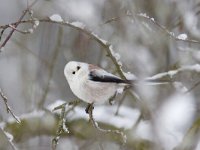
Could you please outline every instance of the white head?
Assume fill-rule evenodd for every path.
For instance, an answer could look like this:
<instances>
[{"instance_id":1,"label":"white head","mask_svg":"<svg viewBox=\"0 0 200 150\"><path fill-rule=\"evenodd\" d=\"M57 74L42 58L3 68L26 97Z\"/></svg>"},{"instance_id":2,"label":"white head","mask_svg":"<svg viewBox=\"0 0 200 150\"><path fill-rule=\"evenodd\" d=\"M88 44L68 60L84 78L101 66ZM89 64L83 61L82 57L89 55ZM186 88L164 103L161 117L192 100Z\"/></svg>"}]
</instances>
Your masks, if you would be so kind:
<instances>
[{"instance_id":1,"label":"white head","mask_svg":"<svg viewBox=\"0 0 200 150\"><path fill-rule=\"evenodd\" d=\"M88 64L80 62L72 61L71 61L67 63L64 70L64 74L68 82L73 82L71 81L79 80L79 77L83 76L88 75Z\"/></svg>"}]
</instances>

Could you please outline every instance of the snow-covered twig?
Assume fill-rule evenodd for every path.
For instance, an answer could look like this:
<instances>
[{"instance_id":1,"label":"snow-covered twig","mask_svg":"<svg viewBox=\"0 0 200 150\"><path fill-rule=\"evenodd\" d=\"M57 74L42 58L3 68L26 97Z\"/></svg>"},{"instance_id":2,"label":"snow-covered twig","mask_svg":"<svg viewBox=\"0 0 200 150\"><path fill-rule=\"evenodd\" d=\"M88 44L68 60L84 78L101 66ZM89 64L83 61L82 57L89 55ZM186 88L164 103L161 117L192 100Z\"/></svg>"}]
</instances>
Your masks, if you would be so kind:
<instances>
[{"instance_id":1,"label":"snow-covered twig","mask_svg":"<svg viewBox=\"0 0 200 150\"><path fill-rule=\"evenodd\" d=\"M102 124L107 124L116 128L122 128L127 130L131 128L134 124L140 113L139 112L137 109L133 109L129 107L123 106L121 106L121 108L119 112L119 115L116 116L115 114L117 107L116 105L108 106L104 105L102 106L95 106L95 108L93 111L95 119L95 121L96 121ZM60 115L61 111L62 105L65 105L66 106L66 110L69 123L70 121L81 119L88 120L88 117L86 113L85 114L85 110L83 107L77 106L73 108L73 111L67 112L73 107L70 107L74 105L75 104L67 103L66 102L61 100L57 100L56 102L46 107L50 111L54 110L53 111L53 113Z\"/></svg>"},{"instance_id":2,"label":"snow-covered twig","mask_svg":"<svg viewBox=\"0 0 200 150\"><path fill-rule=\"evenodd\" d=\"M56 135L52 140L52 150L55 150L57 146L58 142L58 139L59 141L61 135L64 133L69 133L69 131L67 127L66 126L66 118L65 107L66 103L65 103L63 104L62 104L60 117L59 120L59 126L57 130Z\"/></svg>"},{"instance_id":3,"label":"snow-covered twig","mask_svg":"<svg viewBox=\"0 0 200 150\"><path fill-rule=\"evenodd\" d=\"M159 23L160 22L155 21L155 19L150 17L150 16L147 15L143 13L139 13L141 14L137 14L137 16L143 18L147 19L162 30L170 37L176 40L177 41L181 41L191 43L196 43L200 44L200 42L192 39L188 39L186 34L181 34L177 36L175 35L176 34L170 31L164 26Z\"/></svg>"},{"instance_id":4,"label":"snow-covered twig","mask_svg":"<svg viewBox=\"0 0 200 150\"><path fill-rule=\"evenodd\" d=\"M77 106L80 101L81 100L76 100L78 101L75 101L67 103L65 102L62 104L53 108L53 112L54 111L61 109L61 112L59 120L59 126L56 132L56 136L52 139L52 149L55 150L57 146L58 142L58 139L59 141L61 135L65 133L69 133L69 131L66 125L66 115ZM66 110L66 105L70 106L71 105L73 106L70 109Z\"/></svg>"},{"instance_id":5,"label":"snow-covered twig","mask_svg":"<svg viewBox=\"0 0 200 150\"><path fill-rule=\"evenodd\" d=\"M12 134L14 138L12 139L16 142L24 141L39 135L44 135L55 136L56 131L57 131L60 120L61 109L53 111L52 110L56 107L66 102L64 101L58 100L46 107L47 110L39 110L20 116L21 120L21 124L15 123L17 122L12 120L8 120L5 124L3 121L2 125L4 130ZM100 123L102 127L109 127L110 130L119 130L124 129L126 133L131 130L140 115L140 111L138 109L134 109L130 107L125 106L121 106L118 116L115 116L115 113L117 106L102 106L100 105L95 107L93 114L96 122ZM77 106L73 110L67 113L67 126L70 130L70 133L63 133L62 135L63 137L68 136L73 136L77 138L84 139L92 139L94 136L95 128L93 128L91 123L88 123L88 116L85 112L85 108ZM117 134L104 134L107 140L115 141L117 143L122 144L121 137L115 136ZM132 138L130 134L127 134L127 142L125 143L126 147L134 147L134 143L135 144L139 142ZM65 104L66 108L66 113L72 107ZM146 142L146 140L140 139L140 142ZM17 130L15 130L16 128L17 126ZM28 131L30 132L23 132Z\"/></svg>"},{"instance_id":6,"label":"snow-covered twig","mask_svg":"<svg viewBox=\"0 0 200 150\"><path fill-rule=\"evenodd\" d=\"M86 28L86 27L83 23L79 22L71 22L71 23L67 21L63 21L61 17L60 16L56 14L56 15L57 16L53 15L48 18L44 19L39 19L36 21L41 22L46 22L58 24L71 27L80 31L86 34L96 41L102 46L103 46L107 53L108 57L110 57L114 64L117 69L118 72L121 77L125 79L126 77L121 67L122 67L122 64L117 57L117 54L114 52L113 47L110 43L102 39L93 32ZM25 20L13 23L12 23L9 25L16 26L17 23L21 24L28 23L32 23L36 20L30 19L29 20ZM8 25L6 25L4 26L0 26L0 29L3 28Z\"/></svg>"},{"instance_id":7,"label":"snow-covered twig","mask_svg":"<svg viewBox=\"0 0 200 150\"><path fill-rule=\"evenodd\" d=\"M168 82L173 81L174 77L179 73L185 71L191 71L199 73L200 71L200 66L199 64L195 64L195 65L184 66L179 68L175 70L170 70L170 71L157 74L151 77L146 78L147 82L148 80L150 81L159 80L168 81L170 81Z\"/></svg>"},{"instance_id":8,"label":"snow-covered twig","mask_svg":"<svg viewBox=\"0 0 200 150\"><path fill-rule=\"evenodd\" d=\"M137 17L141 18L146 19L152 23L163 31L170 37L177 41L181 41L191 43L196 43L200 44L200 42L196 40L190 39L189 40L186 34L181 34L177 36L173 32L169 31L166 27L162 25L153 18L149 16L145 13L141 13L134 15L130 13L126 13L128 14L125 14L125 16L130 17L135 19L135 17ZM102 25L104 24L111 23L111 22L119 20L122 17L114 17L110 19L109 19L102 24Z\"/></svg>"},{"instance_id":9,"label":"snow-covered twig","mask_svg":"<svg viewBox=\"0 0 200 150\"><path fill-rule=\"evenodd\" d=\"M0 134L1 140L0 144L1 142L0 149L7 149L10 148L8 149L18 150L18 149L13 142L13 135L5 131L1 128L0 129Z\"/></svg>"},{"instance_id":10,"label":"snow-covered twig","mask_svg":"<svg viewBox=\"0 0 200 150\"><path fill-rule=\"evenodd\" d=\"M17 122L20 123L21 122L19 118L19 117L16 116L8 104L8 100L6 96L4 94L1 88L0 89L0 95L2 98L6 107L8 113L10 113Z\"/></svg>"},{"instance_id":11,"label":"snow-covered twig","mask_svg":"<svg viewBox=\"0 0 200 150\"><path fill-rule=\"evenodd\" d=\"M121 78L126 79L127 79L127 73L125 73L122 69L122 64L120 60L119 59L119 54L117 54L114 50L112 45L107 41L106 41L98 36L98 35L91 31L92 30L87 29L86 25L80 22L72 22L64 21L61 16L60 17L57 13L56 15L54 14L48 18L42 19L38 19L39 23L46 22L57 24L64 26L67 26L82 32L84 33L97 42L103 47L106 52L108 57L111 59L116 68L117 72L120 76ZM19 22L22 24L27 23L31 23L35 20L32 19L28 19L30 20L25 20ZM17 23L13 23L10 25L14 25ZM0 28L3 28L5 26L0 26Z\"/></svg>"}]
</instances>

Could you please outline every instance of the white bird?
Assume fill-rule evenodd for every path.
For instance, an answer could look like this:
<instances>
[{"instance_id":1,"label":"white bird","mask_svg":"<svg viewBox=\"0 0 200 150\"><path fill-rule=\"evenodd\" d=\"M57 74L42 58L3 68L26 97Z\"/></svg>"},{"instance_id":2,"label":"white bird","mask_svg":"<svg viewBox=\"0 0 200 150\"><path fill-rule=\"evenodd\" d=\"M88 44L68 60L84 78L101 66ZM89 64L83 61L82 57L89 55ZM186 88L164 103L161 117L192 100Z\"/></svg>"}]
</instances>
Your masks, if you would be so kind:
<instances>
[{"instance_id":1,"label":"white bird","mask_svg":"<svg viewBox=\"0 0 200 150\"><path fill-rule=\"evenodd\" d=\"M66 64L66 65L64 69L64 74L66 78L73 93L80 99L90 104L97 103L102 103L104 102L116 94L118 90L122 91L123 90L125 86L130 85L130 83L128 80L124 80L106 71L99 67L94 65L81 62L71 61Z\"/></svg>"}]
</instances>

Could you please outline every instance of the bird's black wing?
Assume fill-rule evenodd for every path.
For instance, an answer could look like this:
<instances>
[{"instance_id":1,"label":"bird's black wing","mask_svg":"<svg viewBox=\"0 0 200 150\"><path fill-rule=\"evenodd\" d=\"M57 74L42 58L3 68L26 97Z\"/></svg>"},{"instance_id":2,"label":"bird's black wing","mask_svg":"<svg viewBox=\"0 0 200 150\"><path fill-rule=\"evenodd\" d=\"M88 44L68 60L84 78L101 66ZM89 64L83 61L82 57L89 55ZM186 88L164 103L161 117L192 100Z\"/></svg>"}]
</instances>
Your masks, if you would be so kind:
<instances>
[{"instance_id":1,"label":"bird's black wing","mask_svg":"<svg viewBox=\"0 0 200 150\"><path fill-rule=\"evenodd\" d=\"M109 73L105 72L102 73L102 70L100 74L97 70L94 70L90 72L89 75L89 80L97 82L101 82L116 83L121 83L130 84L130 82L126 80L120 79L120 78Z\"/></svg>"}]
</instances>

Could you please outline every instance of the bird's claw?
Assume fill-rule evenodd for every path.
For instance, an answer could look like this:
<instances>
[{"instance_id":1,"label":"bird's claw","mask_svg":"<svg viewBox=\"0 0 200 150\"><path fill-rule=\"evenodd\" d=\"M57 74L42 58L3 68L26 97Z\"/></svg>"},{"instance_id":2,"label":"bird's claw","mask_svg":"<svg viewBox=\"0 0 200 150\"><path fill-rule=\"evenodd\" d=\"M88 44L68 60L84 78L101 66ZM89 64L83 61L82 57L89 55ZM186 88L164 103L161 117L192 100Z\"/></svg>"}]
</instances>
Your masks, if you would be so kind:
<instances>
[{"instance_id":1,"label":"bird's claw","mask_svg":"<svg viewBox=\"0 0 200 150\"><path fill-rule=\"evenodd\" d=\"M93 103L90 104L89 102L85 110L86 113L89 114L89 110L90 111L94 109Z\"/></svg>"}]
</instances>

